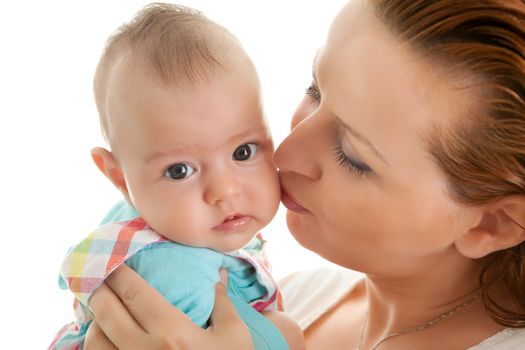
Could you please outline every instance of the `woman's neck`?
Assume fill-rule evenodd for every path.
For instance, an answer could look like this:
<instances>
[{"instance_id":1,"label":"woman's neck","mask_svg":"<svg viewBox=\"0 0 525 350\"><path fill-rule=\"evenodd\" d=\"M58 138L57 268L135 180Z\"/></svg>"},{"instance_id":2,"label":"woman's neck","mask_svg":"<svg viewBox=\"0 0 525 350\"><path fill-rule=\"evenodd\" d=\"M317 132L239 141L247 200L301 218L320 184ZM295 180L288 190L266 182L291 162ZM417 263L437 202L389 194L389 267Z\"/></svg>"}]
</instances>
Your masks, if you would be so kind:
<instances>
[{"instance_id":1,"label":"woman's neck","mask_svg":"<svg viewBox=\"0 0 525 350\"><path fill-rule=\"evenodd\" d=\"M413 271L409 274L392 278L368 274L366 285L368 304L368 312L363 327L362 342L369 345L362 348L368 349L381 340L394 333L405 332L416 327L417 332L426 332L439 323L452 322L448 319L456 319L458 323L461 314L476 310L481 314L486 314L479 297L478 279L480 268L478 262L460 257L453 257L449 259L441 259L441 263L431 262L424 264L418 262L417 266L428 266L418 271Z\"/></svg>"}]
</instances>

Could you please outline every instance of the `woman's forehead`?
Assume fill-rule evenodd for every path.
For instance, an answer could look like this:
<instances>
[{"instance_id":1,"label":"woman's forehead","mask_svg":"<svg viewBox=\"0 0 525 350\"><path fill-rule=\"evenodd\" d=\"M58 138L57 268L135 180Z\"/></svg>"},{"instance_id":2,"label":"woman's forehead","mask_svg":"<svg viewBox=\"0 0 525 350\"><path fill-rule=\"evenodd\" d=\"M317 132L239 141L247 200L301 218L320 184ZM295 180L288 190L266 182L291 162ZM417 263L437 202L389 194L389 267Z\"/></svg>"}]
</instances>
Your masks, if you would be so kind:
<instances>
[{"instance_id":1,"label":"woman's forehead","mask_svg":"<svg viewBox=\"0 0 525 350\"><path fill-rule=\"evenodd\" d=\"M373 13L365 0L355 0L347 3L347 5L342 8L333 21L328 34L329 40L337 42L345 41L349 36L353 36L363 28L370 28L370 26L377 25L375 17Z\"/></svg>"},{"instance_id":2,"label":"woman's forehead","mask_svg":"<svg viewBox=\"0 0 525 350\"><path fill-rule=\"evenodd\" d=\"M371 140L377 148L385 152L385 158L392 159L393 163L415 153L417 158L429 157L422 137L436 126L464 112L465 103L472 100L467 90L459 91L451 86L450 82L432 64L422 59L406 44L397 39L375 16L370 10L358 3L346 7L334 22L325 46L319 51L314 63L314 75L319 86L325 108Z\"/></svg>"}]
</instances>

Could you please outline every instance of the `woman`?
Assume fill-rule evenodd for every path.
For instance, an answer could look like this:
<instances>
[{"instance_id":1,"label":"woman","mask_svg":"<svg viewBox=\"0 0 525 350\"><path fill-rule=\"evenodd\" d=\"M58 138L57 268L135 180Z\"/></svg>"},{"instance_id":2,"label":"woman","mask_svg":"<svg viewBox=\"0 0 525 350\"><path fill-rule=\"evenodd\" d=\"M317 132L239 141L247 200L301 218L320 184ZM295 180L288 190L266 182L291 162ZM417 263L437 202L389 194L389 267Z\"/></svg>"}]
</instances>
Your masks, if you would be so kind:
<instances>
[{"instance_id":1,"label":"woman","mask_svg":"<svg viewBox=\"0 0 525 350\"><path fill-rule=\"evenodd\" d=\"M284 297L291 315L303 326L309 349L525 349L525 158L525 3L520 0L357 0L348 4L335 19L326 42L314 60L314 80L292 121L293 130L274 155L279 168L289 229L300 244L341 266L364 273L318 271L293 275L283 281ZM89 345L99 349L108 344L104 332L118 348L160 348L193 349L210 348L249 349L249 337L226 299L223 287L219 286L211 331L198 330L129 270L121 270L93 297L91 306L100 329L93 326Z\"/></svg>"}]
</instances>

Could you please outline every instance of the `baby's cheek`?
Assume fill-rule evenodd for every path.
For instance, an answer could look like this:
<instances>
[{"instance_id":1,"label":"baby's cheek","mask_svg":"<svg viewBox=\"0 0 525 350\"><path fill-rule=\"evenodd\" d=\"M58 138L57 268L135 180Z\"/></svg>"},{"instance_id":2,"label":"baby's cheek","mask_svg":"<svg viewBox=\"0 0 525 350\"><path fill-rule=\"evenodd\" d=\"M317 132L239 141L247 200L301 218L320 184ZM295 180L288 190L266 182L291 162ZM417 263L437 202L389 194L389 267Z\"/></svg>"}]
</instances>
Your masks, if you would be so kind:
<instances>
[{"instance_id":1,"label":"baby's cheek","mask_svg":"<svg viewBox=\"0 0 525 350\"><path fill-rule=\"evenodd\" d=\"M258 207L258 211L263 214L265 224L269 222L273 218L277 211L280 201L281 197L281 193L279 181L277 174L273 169L268 169L264 177L259 181L258 181L256 198L252 199L252 203L256 203Z\"/></svg>"},{"instance_id":2,"label":"baby's cheek","mask_svg":"<svg viewBox=\"0 0 525 350\"><path fill-rule=\"evenodd\" d=\"M194 244L198 243L199 237L199 232L202 232L207 229L206 225L209 220L209 216L204 209L204 206L195 198L191 198L186 201L184 197L170 206L165 206L162 212L157 213L163 216L162 232L158 232L164 236L174 241L185 244Z\"/></svg>"}]
</instances>

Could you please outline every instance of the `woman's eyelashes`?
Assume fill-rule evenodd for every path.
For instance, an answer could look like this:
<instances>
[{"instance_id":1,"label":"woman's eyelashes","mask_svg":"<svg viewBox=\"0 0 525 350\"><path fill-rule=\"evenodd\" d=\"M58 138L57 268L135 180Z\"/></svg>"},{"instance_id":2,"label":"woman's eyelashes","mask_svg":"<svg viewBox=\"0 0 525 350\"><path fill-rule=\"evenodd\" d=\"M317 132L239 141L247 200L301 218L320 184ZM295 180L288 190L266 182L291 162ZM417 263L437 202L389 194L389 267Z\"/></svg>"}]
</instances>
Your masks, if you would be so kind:
<instances>
[{"instance_id":1,"label":"woman's eyelashes","mask_svg":"<svg viewBox=\"0 0 525 350\"><path fill-rule=\"evenodd\" d=\"M373 170L364 163L354 158L350 157L345 154L339 141L333 148L336 160L341 167L347 168L359 176L365 176ZM317 86L313 82L306 90L306 95L310 97L312 101L318 104L321 102L321 94Z\"/></svg>"},{"instance_id":2,"label":"woman's eyelashes","mask_svg":"<svg viewBox=\"0 0 525 350\"><path fill-rule=\"evenodd\" d=\"M307 96L309 96L312 100L312 101L316 103L320 103L321 101L321 95L319 90L316 85L312 83L306 90L305 92Z\"/></svg>"},{"instance_id":3,"label":"woman's eyelashes","mask_svg":"<svg viewBox=\"0 0 525 350\"><path fill-rule=\"evenodd\" d=\"M336 160L341 167L347 168L351 171L359 176L365 176L373 170L364 163L358 160L348 156L345 154L339 141L333 148L334 153Z\"/></svg>"}]
</instances>

